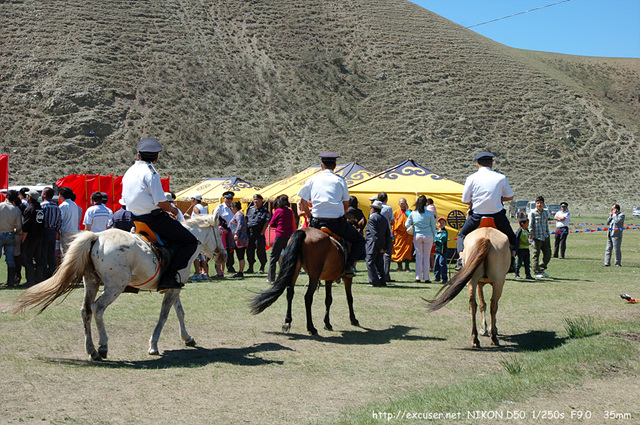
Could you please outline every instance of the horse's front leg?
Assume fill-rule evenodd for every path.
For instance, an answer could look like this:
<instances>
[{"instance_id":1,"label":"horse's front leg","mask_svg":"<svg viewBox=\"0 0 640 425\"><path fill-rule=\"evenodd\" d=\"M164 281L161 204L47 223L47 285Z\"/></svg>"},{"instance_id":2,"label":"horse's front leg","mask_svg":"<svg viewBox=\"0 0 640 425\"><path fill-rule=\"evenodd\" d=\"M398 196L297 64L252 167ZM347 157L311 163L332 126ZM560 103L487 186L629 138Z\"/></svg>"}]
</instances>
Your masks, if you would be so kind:
<instances>
[{"instance_id":1,"label":"horse's front leg","mask_svg":"<svg viewBox=\"0 0 640 425\"><path fill-rule=\"evenodd\" d=\"M481 327L480 334L483 336L489 336L486 319L486 304L483 292L484 284L479 282L477 288L479 304L479 308L481 319Z\"/></svg>"},{"instance_id":2,"label":"horse's front leg","mask_svg":"<svg viewBox=\"0 0 640 425\"><path fill-rule=\"evenodd\" d=\"M192 347L196 345L194 338L188 334L185 324L184 320L185 316L185 312L180 299L179 295L178 295L173 305L180 324L180 332L181 338L186 345Z\"/></svg>"},{"instance_id":3,"label":"horse's front leg","mask_svg":"<svg viewBox=\"0 0 640 425\"><path fill-rule=\"evenodd\" d=\"M469 290L469 301L470 309L472 320L472 346L475 348L480 348L480 344L478 338L478 333L476 324L476 320L477 304L475 294L475 290L476 286L474 281L468 284Z\"/></svg>"},{"instance_id":4,"label":"horse's front leg","mask_svg":"<svg viewBox=\"0 0 640 425\"><path fill-rule=\"evenodd\" d=\"M332 326L330 322L330 309L332 302L332 281L325 281L325 288L326 292L325 303L326 310L324 320L325 325L323 329L331 331L333 330Z\"/></svg>"},{"instance_id":5,"label":"horse's front leg","mask_svg":"<svg viewBox=\"0 0 640 425\"><path fill-rule=\"evenodd\" d=\"M170 289L165 293L162 304L160 313L159 320L150 339L149 346L148 355L159 355L159 351L157 345L161 332L166 321L170 310L180 293L180 289Z\"/></svg>"},{"instance_id":6,"label":"horse's front leg","mask_svg":"<svg viewBox=\"0 0 640 425\"><path fill-rule=\"evenodd\" d=\"M345 277L343 279L345 287L345 291L348 304L349 311L351 324L355 326L359 326L359 323L355 315L353 306L352 285L352 278Z\"/></svg>"},{"instance_id":7,"label":"horse's front leg","mask_svg":"<svg viewBox=\"0 0 640 425\"><path fill-rule=\"evenodd\" d=\"M305 304L307 323L307 329L310 335L316 335L318 330L314 327L312 317L312 308L313 296L319 282L318 278L311 278L310 276L309 285L305 294Z\"/></svg>"},{"instance_id":8,"label":"horse's front leg","mask_svg":"<svg viewBox=\"0 0 640 425\"><path fill-rule=\"evenodd\" d=\"M85 341L86 353L94 360L100 360L102 359L96 350L92 338L91 322L92 316L92 306L97 294L99 286L98 282L93 277L84 277L84 297L81 312L85 334Z\"/></svg>"},{"instance_id":9,"label":"horse's front leg","mask_svg":"<svg viewBox=\"0 0 640 425\"><path fill-rule=\"evenodd\" d=\"M98 354L103 359L107 359L108 347L108 338L103 318L104 312L109 305L114 302L117 297L123 292L124 286L121 285L110 280L105 280L104 285L104 291L91 306L93 314L94 314L97 328L99 333L99 341Z\"/></svg>"}]
</instances>

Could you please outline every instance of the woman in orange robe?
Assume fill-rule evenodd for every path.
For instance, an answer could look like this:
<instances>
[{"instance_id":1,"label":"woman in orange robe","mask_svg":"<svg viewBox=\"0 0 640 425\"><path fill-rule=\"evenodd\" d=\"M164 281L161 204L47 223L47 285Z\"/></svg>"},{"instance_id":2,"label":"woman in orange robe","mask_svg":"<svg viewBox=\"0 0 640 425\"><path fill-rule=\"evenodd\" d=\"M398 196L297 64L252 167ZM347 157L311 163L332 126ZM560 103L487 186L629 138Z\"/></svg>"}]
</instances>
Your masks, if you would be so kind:
<instances>
[{"instance_id":1,"label":"woman in orange robe","mask_svg":"<svg viewBox=\"0 0 640 425\"><path fill-rule=\"evenodd\" d=\"M404 270L409 271L409 263L412 259L413 243L414 236L407 233L405 225L408 216L411 212L408 208L407 199L401 198L398 204L400 208L394 212L394 217L395 221L392 227L392 232L394 236L393 250L391 260L398 263L398 271L402 270L402 263L404 262L405 266Z\"/></svg>"}]
</instances>

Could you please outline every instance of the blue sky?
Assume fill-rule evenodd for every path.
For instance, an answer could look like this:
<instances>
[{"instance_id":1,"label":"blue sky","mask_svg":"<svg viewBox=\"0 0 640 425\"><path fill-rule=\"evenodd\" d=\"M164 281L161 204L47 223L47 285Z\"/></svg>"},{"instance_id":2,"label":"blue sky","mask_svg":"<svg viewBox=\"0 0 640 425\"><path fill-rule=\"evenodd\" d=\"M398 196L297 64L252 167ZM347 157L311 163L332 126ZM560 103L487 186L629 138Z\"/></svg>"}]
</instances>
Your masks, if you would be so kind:
<instances>
[{"instance_id":1,"label":"blue sky","mask_svg":"<svg viewBox=\"0 0 640 425\"><path fill-rule=\"evenodd\" d=\"M626 57L640 58L640 0L466 0L410 0L414 3L463 26L467 27L514 14L556 3L555 5L471 28L475 32L508 46L517 48L587 56Z\"/></svg>"}]
</instances>

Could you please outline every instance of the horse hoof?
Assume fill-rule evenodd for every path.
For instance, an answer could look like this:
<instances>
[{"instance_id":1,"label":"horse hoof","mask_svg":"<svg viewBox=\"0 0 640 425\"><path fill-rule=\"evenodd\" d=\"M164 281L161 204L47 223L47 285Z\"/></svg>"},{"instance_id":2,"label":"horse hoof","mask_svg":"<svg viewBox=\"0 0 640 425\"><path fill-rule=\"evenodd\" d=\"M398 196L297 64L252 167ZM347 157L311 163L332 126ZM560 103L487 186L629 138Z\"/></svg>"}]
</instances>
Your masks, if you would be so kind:
<instances>
[{"instance_id":1,"label":"horse hoof","mask_svg":"<svg viewBox=\"0 0 640 425\"><path fill-rule=\"evenodd\" d=\"M98 353L98 352L94 350L91 354L90 352L91 359L94 361L101 361L102 359L102 358Z\"/></svg>"},{"instance_id":2,"label":"horse hoof","mask_svg":"<svg viewBox=\"0 0 640 425\"><path fill-rule=\"evenodd\" d=\"M312 336L314 336L318 334L318 333L316 328L312 328L308 330L309 334Z\"/></svg>"},{"instance_id":3,"label":"horse hoof","mask_svg":"<svg viewBox=\"0 0 640 425\"><path fill-rule=\"evenodd\" d=\"M99 356L103 359L107 359L108 348L99 348L98 351Z\"/></svg>"},{"instance_id":4,"label":"horse hoof","mask_svg":"<svg viewBox=\"0 0 640 425\"><path fill-rule=\"evenodd\" d=\"M351 319L351 324L354 326L360 326L359 321L357 319L353 319L352 321Z\"/></svg>"},{"instance_id":5,"label":"horse hoof","mask_svg":"<svg viewBox=\"0 0 640 425\"><path fill-rule=\"evenodd\" d=\"M151 355L159 355L159 350L157 349L149 349L148 354Z\"/></svg>"},{"instance_id":6,"label":"horse hoof","mask_svg":"<svg viewBox=\"0 0 640 425\"><path fill-rule=\"evenodd\" d=\"M484 330L481 335L484 336L489 336L489 334L488 330Z\"/></svg>"},{"instance_id":7,"label":"horse hoof","mask_svg":"<svg viewBox=\"0 0 640 425\"><path fill-rule=\"evenodd\" d=\"M475 348L481 348L481 346L479 342L479 340L474 340L472 343L472 347Z\"/></svg>"},{"instance_id":8,"label":"horse hoof","mask_svg":"<svg viewBox=\"0 0 640 425\"><path fill-rule=\"evenodd\" d=\"M284 333L288 333L290 331L291 325L290 323L286 323L282 325L282 330Z\"/></svg>"},{"instance_id":9,"label":"horse hoof","mask_svg":"<svg viewBox=\"0 0 640 425\"><path fill-rule=\"evenodd\" d=\"M329 324L325 324L324 329L329 331L333 331L333 329L331 325Z\"/></svg>"},{"instance_id":10,"label":"horse hoof","mask_svg":"<svg viewBox=\"0 0 640 425\"><path fill-rule=\"evenodd\" d=\"M196 346L196 342L194 338L190 338L189 340L185 342L185 345L190 347L194 347Z\"/></svg>"},{"instance_id":11,"label":"horse hoof","mask_svg":"<svg viewBox=\"0 0 640 425\"><path fill-rule=\"evenodd\" d=\"M491 345L498 346L500 346L500 344L497 338L493 337L491 339Z\"/></svg>"}]
</instances>

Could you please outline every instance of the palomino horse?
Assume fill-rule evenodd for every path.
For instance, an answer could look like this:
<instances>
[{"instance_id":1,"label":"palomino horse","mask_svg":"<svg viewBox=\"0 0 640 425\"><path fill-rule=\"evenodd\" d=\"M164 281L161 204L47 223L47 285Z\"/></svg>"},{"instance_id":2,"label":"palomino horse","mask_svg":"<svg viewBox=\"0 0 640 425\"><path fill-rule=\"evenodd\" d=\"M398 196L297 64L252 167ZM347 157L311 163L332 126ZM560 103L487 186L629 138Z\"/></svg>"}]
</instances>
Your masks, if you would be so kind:
<instances>
[{"instance_id":1,"label":"palomino horse","mask_svg":"<svg viewBox=\"0 0 640 425\"><path fill-rule=\"evenodd\" d=\"M116 229L112 229L100 233L82 232L74 239L61 265L52 277L30 288L17 298L14 313L29 308L40 307L39 313L43 311L59 297L69 293L80 285L80 281L84 280L84 299L81 311L84 325L86 351L93 360L107 359L108 341L103 319L104 310L129 286L144 290L156 290L158 285L160 263L151 246L139 236ZM192 218L182 224L198 239L198 248L189 262L189 267L179 271L181 281L186 282L191 264L201 250L215 258L217 263L224 263L225 257L217 216L206 215ZM195 341L187 332L184 322L184 311L180 299L180 289L172 289L165 292L159 320L150 339L148 353L152 355L159 354L157 343L170 309L174 306L180 325L181 338L187 346L195 346ZM91 319L94 313L99 336L99 349L95 349L91 333ZM103 293L95 300L101 281L104 285Z\"/></svg>"},{"instance_id":2,"label":"palomino horse","mask_svg":"<svg viewBox=\"0 0 640 425\"><path fill-rule=\"evenodd\" d=\"M501 295L508 270L510 266L511 257L508 237L500 231L493 227L480 227L472 232L465 238L462 256L464 267L446 284L441 289L447 288L441 296L435 300L430 300L429 310L434 311L444 306L460 293L465 284L469 283L469 301L472 320L472 344L475 349L480 347L476 325L476 314L477 306L475 293L477 287L479 296L483 335L488 336L485 314L486 306L483 293L483 286L488 283L492 285L491 307L490 311L491 319L491 344L498 346L499 342L497 337L496 316L498 308L498 301Z\"/></svg>"},{"instance_id":3,"label":"palomino horse","mask_svg":"<svg viewBox=\"0 0 640 425\"><path fill-rule=\"evenodd\" d=\"M339 243L324 232L315 228L309 227L294 232L283 254L279 276L272 287L261 293L252 300L251 309L253 314L258 314L275 302L286 288L288 305L284 323L282 327L283 332L289 332L292 320L291 309L295 283L302 267L309 276L309 283L305 296L305 302L307 321L307 330L312 335L317 335L317 330L313 324L311 310L313 299L313 294L317 288L320 280L325 280L326 286L326 297L325 301L326 311L324 319L325 329L332 330L329 314L332 301L331 286L332 282L342 277L344 282L350 316L351 324L355 326L360 326L353 311L353 297L351 292L352 278L343 277L344 255Z\"/></svg>"}]
</instances>

